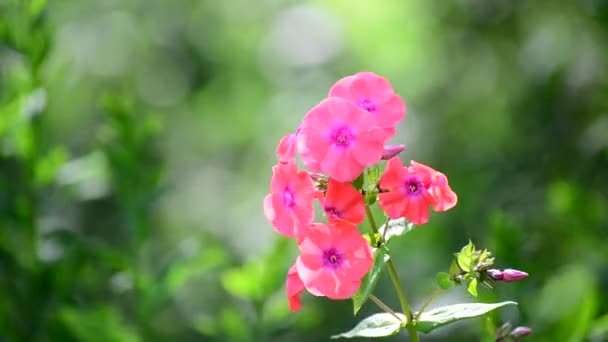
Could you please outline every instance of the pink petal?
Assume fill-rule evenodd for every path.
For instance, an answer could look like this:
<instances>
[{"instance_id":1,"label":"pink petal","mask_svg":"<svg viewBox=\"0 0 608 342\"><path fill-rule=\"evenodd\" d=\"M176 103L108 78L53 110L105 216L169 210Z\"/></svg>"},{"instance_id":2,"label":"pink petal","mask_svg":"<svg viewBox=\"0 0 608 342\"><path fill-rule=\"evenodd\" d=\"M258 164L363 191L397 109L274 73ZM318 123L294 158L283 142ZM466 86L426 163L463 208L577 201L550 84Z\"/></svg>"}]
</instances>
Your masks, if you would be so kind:
<instances>
[{"instance_id":1,"label":"pink petal","mask_svg":"<svg viewBox=\"0 0 608 342\"><path fill-rule=\"evenodd\" d=\"M380 113L376 117L376 121L380 127L394 127L398 123L405 117L406 111L405 103L403 101L398 95L393 95L385 102L381 104L379 109Z\"/></svg>"},{"instance_id":2,"label":"pink petal","mask_svg":"<svg viewBox=\"0 0 608 342\"><path fill-rule=\"evenodd\" d=\"M304 284L297 273L296 264L294 263L289 270L288 275L286 287L289 305L290 311L294 312L300 309L302 305L301 303L300 296L304 289Z\"/></svg>"},{"instance_id":3,"label":"pink petal","mask_svg":"<svg viewBox=\"0 0 608 342\"><path fill-rule=\"evenodd\" d=\"M343 78L337 81L331 88L329 92L328 97L338 97L342 98L349 99L351 95L350 92L350 87L351 83L354 78L355 77L351 75Z\"/></svg>"},{"instance_id":4,"label":"pink petal","mask_svg":"<svg viewBox=\"0 0 608 342\"><path fill-rule=\"evenodd\" d=\"M393 189L397 187L403 186L405 178L404 175L404 168L402 164L400 159L397 157L389 160L382 176L379 184L381 189Z\"/></svg>"},{"instance_id":5,"label":"pink petal","mask_svg":"<svg viewBox=\"0 0 608 342\"><path fill-rule=\"evenodd\" d=\"M388 80L376 74L369 72L362 72L355 75L355 79L351 82L351 96L356 98L367 97L378 103L383 103L390 99L394 95L394 91Z\"/></svg>"},{"instance_id":6,"label":"pink petal","mask_svg":"<svg viewBox=\"0 0 608 342\"><path fill-rule=\"evenodd\" d=\"M392 190L392 191L379 194L379 205L383 210L390 218L395 219L403 217L403 212L408 202L404 194L397 190Z\"/></svg>"},{"instance_id":7,"label":"pink petal","mask_svg":"<svg viewBox=\"0 0 608 342\"><path fill-rule=\"evenodd\" d=\"M285 136L281 139L277 148L277 153L279 161L286 161L295 158L296 148L296 138L295 134L290 134Z\"/></svg>"}]
</instances>

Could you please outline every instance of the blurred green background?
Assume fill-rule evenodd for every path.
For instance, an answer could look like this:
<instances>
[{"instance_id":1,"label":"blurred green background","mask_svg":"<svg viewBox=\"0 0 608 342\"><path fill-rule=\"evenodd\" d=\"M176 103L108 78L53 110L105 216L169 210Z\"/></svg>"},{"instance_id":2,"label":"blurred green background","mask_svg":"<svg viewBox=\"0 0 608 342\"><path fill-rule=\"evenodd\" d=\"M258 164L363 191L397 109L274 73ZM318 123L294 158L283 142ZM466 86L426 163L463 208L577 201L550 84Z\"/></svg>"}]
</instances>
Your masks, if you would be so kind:
<instances>
[{"instance_id":1,"label":"blurred green background","mask_svg":"<svg viewBox=\"0 0 608 342\"><path fill-rule=\"evenodd\" d=\"M529 271L529 279L479 292L481 301L516 300L520 308L506 308L484 320L470 320L422 336L423 341L492 341L488 327L506 322L533 327L532 341L608 341L608 0L511 1L507 0L282 0L56 0L0 0L0 341L325 341L378 309L368 302L356 318L352 314L352 303L303 295L304 309L290 314L284 292L285 275L296 254L295 242L277 236L262 214L262 198L267 192L278 139L296 128L306 111L323 99L335 80L358 71L373 71L388 78L409 108L393 142L408 145L401 159L414 159L446 173L459 197L458 207L446 213L432 215L430 222L391 244L392 251L409 299L417 309L433 291L435 273L447 270L452 255L471 238L478 246L495 252L498 267ZM376 294L395 309L398 302L385 273ZM462 289L456 289L443 296L435 305L475 300ZM405 334L388 340L406 340Z\"/></svg>"}]
</instances>

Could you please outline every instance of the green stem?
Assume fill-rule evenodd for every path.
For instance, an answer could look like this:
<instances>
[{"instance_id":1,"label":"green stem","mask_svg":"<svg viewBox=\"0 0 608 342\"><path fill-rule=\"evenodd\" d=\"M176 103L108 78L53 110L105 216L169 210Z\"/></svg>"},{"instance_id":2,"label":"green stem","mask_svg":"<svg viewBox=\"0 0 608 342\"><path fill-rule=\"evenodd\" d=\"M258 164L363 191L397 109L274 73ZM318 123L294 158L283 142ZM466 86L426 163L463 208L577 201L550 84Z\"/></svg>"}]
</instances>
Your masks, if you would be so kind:
<instances>
[{"instance_id":1,"label":"green stem","mask_svg":"<svg viewBox=\"0 0 608 342\"><path fill-rule=\"evenodd\" d=\"M426 310L430 305L443 291L440 289L435 289L428 301L426 302L420 310L420 311L416 313L415 318L415 320L418 320L423 312L426 311Z\"/></svg>"},{"instance_id":2,"label":"green stem","mask_svg":"<svg viewBox=\"0 0 608 342\"><path fill-rule=\"evenodd\" d=\"M400 283L396 269L390 257L387 263L390 277L399 299L401 307L404 313L407 318L407 323L406 328L412 342L419 342L419 337L415 328L413 324L411 324L413 321L413 316L410 308L404 291ZM377 225L370 208L366 204L366 214L372 230L374 234L378 233L378 229Z\"/></svg>"},{"instance_id":3,"label":"green stem","mask_svg":"<svg viewBox=\"0 0 608 342\"><path fill-rule=\"evenodd\" d=\"M387 313L389 313L400 321L401 321L401 318L389 307L379 299L379 298L372 294L370 294L369 298L383 310Z\"/></svg>"}]
</instances>

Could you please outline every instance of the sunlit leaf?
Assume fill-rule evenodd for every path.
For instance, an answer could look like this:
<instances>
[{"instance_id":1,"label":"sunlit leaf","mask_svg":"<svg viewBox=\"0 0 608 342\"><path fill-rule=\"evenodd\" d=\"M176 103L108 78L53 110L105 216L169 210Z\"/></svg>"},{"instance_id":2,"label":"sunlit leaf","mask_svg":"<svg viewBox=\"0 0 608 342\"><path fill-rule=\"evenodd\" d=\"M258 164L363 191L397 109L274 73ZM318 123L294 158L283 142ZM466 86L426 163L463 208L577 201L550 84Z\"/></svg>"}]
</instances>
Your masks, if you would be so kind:
<instances>
[{"instance_id":1,"label":"sunlit leaf","mask_svg":"<svg viewBox=\"0 0 608 342\"><path fill-rule=\"evenodd\" d=\"M332 336L332 339L341 338L366 337L382 337L391 336L399 332L399 331L406 321L405 315L398 313L397 315L399 319L391 314L387 313L378 313L366 318L360 322L350 331L340 334Z\"/></svg>"},{"instance_id":2,"label":"sunlit leaf","mask_svg":"<svg viewBox=\"0 0 608 342\"><path fill-rule=\"evenodd\" d=\"M440 327L460 320L477 317L502 307L510 305L517 305L517 302L508 301L492 304L478 303L470 303L458 304L436 308L422 313L415 326L417 330L426 333L428 333Z\"/></svg>"},{"instance_id":3,"label":"sunlit leaf","mask_svg":"<svg viewBox=\"0 0 608 342\"><path fill-rule=\"evenodd\" d=\"M452 282L448 273L443 272L439 272L436 277L436 279L437 283L440 288L445 290L450 288L452 284Z\"/></svg>"},{"instance_id":4,"label":"sunlit leaf","mask_svg":"<svg viewBox=\"0 0 608 342\"><path fill-rule=\"evenodd\" d=\"M464 247L462 249L457 255L457 260L459 267L463 270L467 272L471 272L474 262L474 246L470 240L469 243Z\"/></svg>"},{"instance_id":5,"label":"sunlit leaf","mask_svg":"<svg viewBox=\"0 0 608 342\"><path fill-rule=\"evenodd\" d=\"M86 342L104 342L108 341L127 342L135 342L140 340L127 326L123 321L118 311L110 307L102 307L91 309L77 309L65 307L59 311L58 319L70 332L76 340Z\"/></svg>"},{"instance_id":6,"label":"sunlit leaf","mask_svg":"<svg viewBox=\"0 0 608 342\"><path fill-rule=\"evenodd\" d=\"M398 218L400 219L390 220L385 224L380 227L379 231L381 235L385 237L385 241L389 242L388 241L393 238L399 236L403 235L413 230L415 226L410 222L404 218Z\"/></svg>"},{"instance_id":7,"label":"sunlit leaf","mask_svg":"<svg viewBox=\"0 0 608 342\"><path fill-rule=\"evenodd\" d=\"M388 251L385 247L381 247L376 249L374 253L374 262L372 268L364 278L358 292L353 296L354 314L356 315L362 306L367 300L375 287L375 286L379 279L382 270L385 264L390 258Z\"/></svg>"},{"instance_id":8,"label":"sunlit leaf","mask_svg":"<svg viewBox=\"0 0 608 342\"><path fill-rule=\"evenodd\" d=\"M477 288L478 280L475 278L470 281L467 287L468 292L473 296L476 297L478 296Z\"/></svg>"}]
</instances>

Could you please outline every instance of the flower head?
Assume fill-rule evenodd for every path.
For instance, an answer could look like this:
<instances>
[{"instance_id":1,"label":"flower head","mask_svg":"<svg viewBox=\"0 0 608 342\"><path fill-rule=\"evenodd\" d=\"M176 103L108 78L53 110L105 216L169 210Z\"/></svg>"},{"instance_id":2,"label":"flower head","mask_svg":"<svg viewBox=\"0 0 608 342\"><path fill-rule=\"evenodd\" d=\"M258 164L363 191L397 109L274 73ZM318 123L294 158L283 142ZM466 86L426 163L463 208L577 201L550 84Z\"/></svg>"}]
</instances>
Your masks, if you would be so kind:
<instances>
[{"instance_id":1,"label":"flower head","mask_svg":"<svg viewBox=\"0 0 608 342\"><path fill-rule=\"evenodd\" d=\"M328 98L312 109L304 118L297 140L298 151L305 165L315 172L322 172L341 182L349 182L358 177L364 169L376 163L381 159L385 142L387 138L379 127L375 125L373 117L353 104L345 100L337 98Z\"/></svg>"},{"instance_id":2,"label":"flower head","mask_svg":"<svg viewBox=\"0 0 608 342\"><path fill-rule=\"evenodd\" d=\"M371 249L368 243L359 233L355 225L346 221L335 221L328 224L311 224L298 244L301 254L296 263L297 272L305 287L310 293L316 296L325 296L331 299L345 299L354 295L359 288L363 277L371 268L373 261Z\"/></svg>"},{"instance_id":3,"label":"flower head","mask_svg":"<svg viewBox=\"0 0 608 342\"><path fill-rule=\"evenodd\" d=\"M379 187L390 191L379 193L379 204L388 216L394 219L404 217L415 224L423 224L427 222L429 217L429 206L433 204L433 198L429 190L431 183L431 174L424 170L417 170L404 167L399 158L395 157L388 161L386 169L380 180Z\"/></svg>"},{"instance_id":4,"label":"flower head","mask_svg":"<svg viewBox=\"0 0 608 342\"><path fill-rule=\"evenodd\" d=\"M360 192L355 189L350 183L341 183L333 179L329 179L326 195L318 198L324 211L329 221L344 220L356 224L363 222L365 215L365 206L363 197Z\"/></svg>"},{"instance_id":5,"label":"flower head","mask_svg":"<svg viewBox=\"0 0 608 342\"><path fill-rule=\"evenodd\" d=\"M264 198L264 211L265 215L277 232L289 237L299 237L306 228L314 219L313 200L315 191L313 183L308 173L305 170L297 171L295 159L285 162L281 162L273 167L273 175L271 181L271 193Z\"/></svg>"},{"instance_id":6,"label":"flower head","mask_svg":"<svg viewBox=\"0 0 608 342\"><path fill-rule=\"evenodd\" d=\"M329 97L339 97L348 100L367 112L374 118L376 125L382 128L388 138L392 137L395 133L395 125L404 118L406 112L406 108L403 101L394 91L388 80L383 77L371 72L361 72L354 75L346 77L340 80L329 90Z\"/></svg>"},{"instance_id":7,"label":"flower head","mask_svg":"<svg viewBox=\"0 0 608 342\"><path fill-rule=\"evenodd\" d=\"M433 207L435 211L440 212L449 210L455 206L457 202L457 195L453 192L448 183L447 177L442 173L437 171L426 165L411 161L410 169L417 171L422 171L431 174L431 184L429 188L429 191L433 197Z\"/></svg>"}]
</instances>

